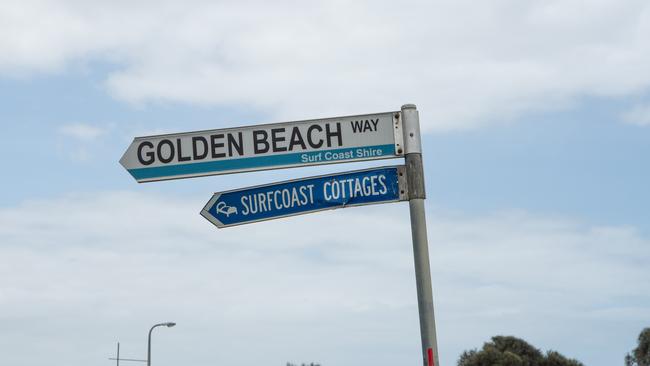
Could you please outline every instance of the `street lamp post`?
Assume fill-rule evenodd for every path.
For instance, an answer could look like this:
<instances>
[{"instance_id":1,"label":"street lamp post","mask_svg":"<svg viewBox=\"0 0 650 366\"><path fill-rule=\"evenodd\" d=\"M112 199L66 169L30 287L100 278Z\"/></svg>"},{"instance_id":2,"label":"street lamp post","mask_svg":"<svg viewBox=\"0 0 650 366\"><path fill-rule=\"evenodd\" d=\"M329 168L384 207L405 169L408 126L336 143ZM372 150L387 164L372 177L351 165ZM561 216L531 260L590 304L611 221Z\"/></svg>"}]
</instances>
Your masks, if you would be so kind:
<instances>
[{"instance_id":1,"label":"street lamp post","mask_svg":"<svg viewBox=\"0 0 650 366\"><path fill-rule=\"evenodd\" d=\"M147 366L151 366L151 335L154 328L161 326L172 327L176 325L176 323L172 322L169 322L165 323L160 323L155 325L150 328L148 335L148 341L147 362Z\"/></svg>"}]
</instances>

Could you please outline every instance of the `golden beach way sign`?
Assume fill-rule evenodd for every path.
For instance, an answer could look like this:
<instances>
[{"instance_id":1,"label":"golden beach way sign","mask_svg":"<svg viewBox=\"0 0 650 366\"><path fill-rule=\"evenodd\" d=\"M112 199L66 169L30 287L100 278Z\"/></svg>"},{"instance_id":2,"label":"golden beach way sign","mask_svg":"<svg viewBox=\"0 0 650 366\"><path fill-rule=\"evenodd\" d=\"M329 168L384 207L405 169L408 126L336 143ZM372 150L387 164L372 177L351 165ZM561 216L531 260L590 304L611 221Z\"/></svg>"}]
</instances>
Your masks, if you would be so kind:
<instances>
[{"instance_id":1,"label":"golden beach way sign","mask_svg":"<svg viewBox=\"0 0 650 366\"><path fill-rule=\"evenodd\" d=\"M321 119L202 131L135 138L119 161L138 182L143 182L291 167L393 158L403 155L402 131L399 119L400 112L383 113Z\"/></svg>"}]
</instances>

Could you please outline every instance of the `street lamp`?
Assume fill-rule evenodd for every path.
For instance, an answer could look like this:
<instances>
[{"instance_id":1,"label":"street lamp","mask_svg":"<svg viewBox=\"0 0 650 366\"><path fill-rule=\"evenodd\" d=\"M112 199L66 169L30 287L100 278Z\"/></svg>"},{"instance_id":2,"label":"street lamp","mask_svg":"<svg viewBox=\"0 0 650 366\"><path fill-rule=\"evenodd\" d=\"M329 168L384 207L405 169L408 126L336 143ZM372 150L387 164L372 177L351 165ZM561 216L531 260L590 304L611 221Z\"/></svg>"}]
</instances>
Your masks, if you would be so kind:
<instances>
[{"instance_id":1,"label":"street lamp","mask_svg":"<svg viewBox=\"0 0 650 366\"><path fill-rule=\"evenodd\" d=\"M148 334L148 343L147 362L147 366L151 366L151 335L154 328L161 326L172 327L176 325L176 323L172 322L168 322L164 323L160 323L153 326L151 328Z\"/></svg>"}]
</instances>

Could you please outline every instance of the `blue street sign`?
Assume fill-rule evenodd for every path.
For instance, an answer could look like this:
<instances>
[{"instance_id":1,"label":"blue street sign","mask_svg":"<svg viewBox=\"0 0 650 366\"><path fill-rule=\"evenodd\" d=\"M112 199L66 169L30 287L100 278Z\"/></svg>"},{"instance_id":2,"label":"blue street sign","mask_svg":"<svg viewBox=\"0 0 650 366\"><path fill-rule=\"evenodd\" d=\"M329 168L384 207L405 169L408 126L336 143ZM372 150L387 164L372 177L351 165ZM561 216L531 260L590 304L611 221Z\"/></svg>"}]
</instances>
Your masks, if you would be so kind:
<instances>
[{"instance_id":1,"label":"blue street sign","mask_svg":"<svg viewBox=\"0 0 650 366\"><path fill-rule=\"evenodd\" d=\"M403 166L370 169L282 182L267 185L215 193L200 214L220 228L325 210L353 206L403 201L407 199L406 188L406 177Z\"/></svg>"}]
</instances>

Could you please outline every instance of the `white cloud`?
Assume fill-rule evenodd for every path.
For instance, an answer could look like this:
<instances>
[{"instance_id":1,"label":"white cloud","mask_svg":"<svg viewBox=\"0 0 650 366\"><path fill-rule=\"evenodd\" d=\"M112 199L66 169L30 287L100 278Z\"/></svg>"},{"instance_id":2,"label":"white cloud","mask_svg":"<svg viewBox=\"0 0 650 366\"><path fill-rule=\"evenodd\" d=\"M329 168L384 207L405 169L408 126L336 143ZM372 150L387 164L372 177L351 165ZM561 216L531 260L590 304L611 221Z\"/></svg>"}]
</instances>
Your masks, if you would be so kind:
<instances>
[{"instance_id":1,"label":"white cloud","mask_svg":"<svg viewBox=\"0 0 650 366\"><path fill-rule=\"evenodd\" d=\"M121 65L105 80L113 95L134 103L163 100L211 104L241 105L266 110L275 118L302 118L393 109L406 102L418 103L426 131L466 128L510 118L526 111L562 108L583 96L619 96L637 93L650 87L650 46L650 4L643 0L560 1L528 2L509 0L495 2L457 1L402 2L374 1L269 2L263 1L111 1L3 1L0 10L0 68L6 75L55 70L77 60L103 60Z\"/></svg>"},{"instance_id":2,"label":"white cloud","mask_svg":"<svg viewBox=\"0 0 650 366\"><path fill-rule=\"evenodd\" d=\"M0 210L0 320L3 324L0 338L6 363L41 366L54 352L69 365L84 365L112 354L116 338L122 343L122 356L142 358L148 327L158 321L177 321L178 327L157 331L154 345L156 364L232 365L277 364L317 361L325 365L373 365L417 364L420 352L410 236L405 203L336 211L218 230L197 214L207 198L160 197L126 192L108 193L29 202ZM431 211L429 215L430 246L442 364L453 364L462 350L478 346L494 334L516 334L543 348L555 348L592 366L619 363L650 316L650 268L650 239L630 227L589 226L565 219L537 217L519 211L472 218Z\"/></svg>"},{"instance_id":3,"label":"white cloud","mask_svg":"<svg viewBox=\"0 0 650 366\"><path fill-rule=\"evenodd\" d=\"M89 142L95 140L106 133L105 129L95 126L87 124L79 123L73 123L71 124L67 124L60 127L59 131L62 135L70 137L83 142Z\"/></svg>"},{"instance_id":4,"label":"white cloud","mask_svg":"<svg viewBox=\"0 0 650 366\"><path fill-rule=\"evenodd\" d=\"M645 105L638 105L634 107L625 113L624 113L622 117L624 122L631 124L639 126L650 126L650 104Z\"/></svg>"},{"instance_id":5,"label":"white cloud","mask_svg":"<svg viewBox=\"0 0 650 366\"><path fill-rule=\"evenodd\" d=\"M79 123L72 123L63 125L58 128L59 135L63 137L57 144L58 151L67 158L75 162L84 163L91 161L94 157L94 152L98 145L97 140L109 131L105 128L89 124Z\"/></svg>"}]
</instances>

